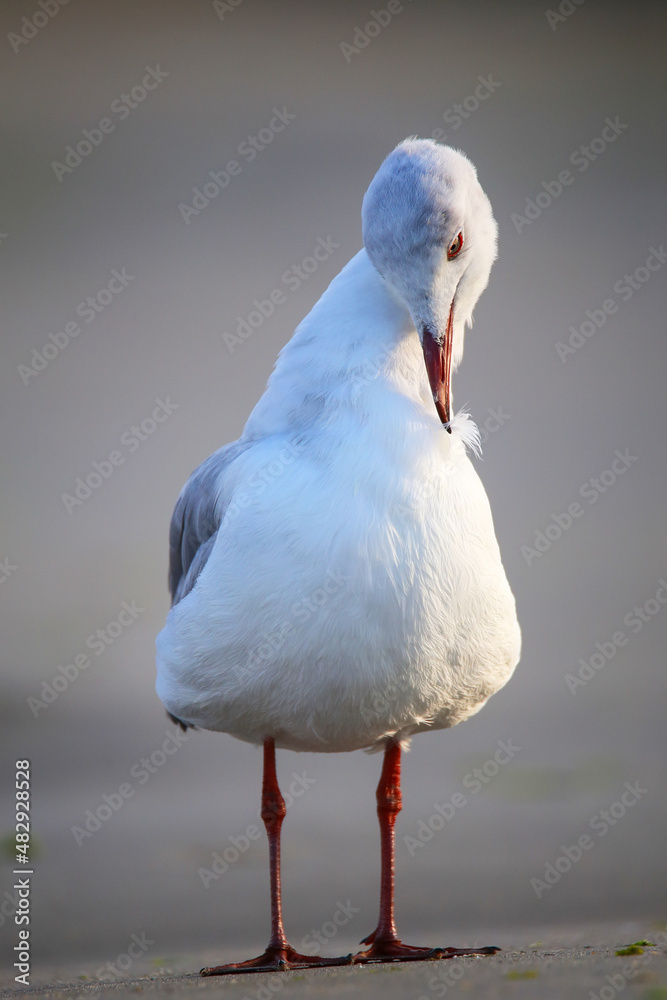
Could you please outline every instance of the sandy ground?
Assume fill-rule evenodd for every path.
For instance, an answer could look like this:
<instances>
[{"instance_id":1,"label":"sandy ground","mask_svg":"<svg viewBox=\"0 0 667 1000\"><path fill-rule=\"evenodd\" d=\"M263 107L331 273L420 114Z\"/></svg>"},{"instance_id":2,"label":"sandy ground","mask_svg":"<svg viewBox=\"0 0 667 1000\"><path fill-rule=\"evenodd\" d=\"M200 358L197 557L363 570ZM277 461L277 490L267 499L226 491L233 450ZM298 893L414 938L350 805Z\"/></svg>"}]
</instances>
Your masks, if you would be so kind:
<instances>
[{"instance_id":1,"label":"sandy ground","mask_svg":"<svg viewBox=\"0 0 667 1000\"><path fill-rule=\"evenodd\" d=\"M220 960L220 954L190 954L160 959L164 966L147 968L139 962L125 974L105 982L98 982L89 967L64 966L41 970L29 988L13 989L4 976L0 997L27 995L47 998L92 997L126 998L142 995L174 998L219 996L268 1000L279 992L282 997L325 997L358 996L388 1000L422 1000L446 996L474 997L478 1000L513 998L610 1000L620 994L645 1000L665 1000L667 993L667 935L661 934L662 947L644 947L643 954L619 956L614 952L648 934L655 943L655 930L638 922L626 925L581 927L575 930L548 929L544 940L531 941L522 933L495 932L494 940L502 941L504 951L490 958L463 958L446 961L225 977L202 979L193 970L205 962Z\"/></svg>"}]
</instances>

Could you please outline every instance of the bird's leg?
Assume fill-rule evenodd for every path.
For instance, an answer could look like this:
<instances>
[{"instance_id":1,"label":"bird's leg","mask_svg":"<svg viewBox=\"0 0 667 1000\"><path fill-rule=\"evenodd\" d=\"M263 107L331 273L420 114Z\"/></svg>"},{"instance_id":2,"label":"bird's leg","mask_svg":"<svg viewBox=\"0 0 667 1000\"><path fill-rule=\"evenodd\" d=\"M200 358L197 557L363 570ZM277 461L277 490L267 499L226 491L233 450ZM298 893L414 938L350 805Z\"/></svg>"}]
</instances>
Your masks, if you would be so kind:
<instances>
[{"instance_id":1,"label":"bird's leg","mask_svg":"<svg viewBox=\"0 0 667 1000\"><path fill-rule=\"evenodd\" d=\"M360 943L372 946L368 950L358 953L353 960L355 964L409 961L447 958L464 955L494 954L499 948L465 949L416 947L403 944L397 936L394 917L395 829L396 818L402 807L400 780L401 748L399 743L390 743L386 748L381 775L376 794L381 837L381 885L379 922L377 928Z\"/></svg>"},{"instance_id":2,"label":"bird's leg","mask_svg":"<svg viewBox=\"0 0 667 1000\"><path fill-rule=\"evenodd\" d=\"M370 944L397 939L394 915L395 849L395 820L402 807L402 799L400 787L400 744L391 744L386 748L381 776L376 793L381 842L381 882L379 923L375 931L361 942Z\"/></svg>"},{"instance_id":3,"label":"bird's leg","mask_svg":"<svg viewBox=\"0 0 667 1000\"><path fill-rule=\"evenodd\" d=\"M351 964L351 955L340 958L324 958L299 954L289 945L284 931L282 915L280 865L280 835L282 823L286 813L286 807L277 780L275 758L275 744L273 739L267 739L264 743L264 764L261 809L261 817L265 825L269 844L271 912L271 937L265 952L257 958L238 963L201 969L201 975L208 976L258 972L279 971L337 965Z\"/></svg>"}]
</instances>

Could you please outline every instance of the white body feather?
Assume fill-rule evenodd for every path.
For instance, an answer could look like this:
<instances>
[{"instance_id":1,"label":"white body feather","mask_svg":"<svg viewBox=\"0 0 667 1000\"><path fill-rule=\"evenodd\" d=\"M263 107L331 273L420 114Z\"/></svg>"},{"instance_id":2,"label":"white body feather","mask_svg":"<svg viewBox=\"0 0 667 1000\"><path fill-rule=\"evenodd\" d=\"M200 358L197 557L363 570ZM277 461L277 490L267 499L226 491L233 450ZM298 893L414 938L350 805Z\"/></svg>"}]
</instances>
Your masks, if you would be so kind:
<instances>
[{"instance_id":1,"label":"white body feather","mask_svg":"<svg viewBox=\"0 0 667 1000\"><path fill-rule=\"evenodd\" d=\"M237 457L221 465L215 488L219 513L224 511L209 557L192 590L172 608L158 640L158 694L169 711L184 721L258 744L271 735L278 747L307 751L346 751L383 746L387 736L404 740L421 729L450 727L474 713L509 679L520 656L520 634L513 598L501 562L486 493L466 453L466 443L474 443L476 430L463 414L453 420L449 435L435 412L419 338L408 309L379 276L363 249L339 274L282 351L265 392L249 418Z\"/></svg>"}]
</instances>

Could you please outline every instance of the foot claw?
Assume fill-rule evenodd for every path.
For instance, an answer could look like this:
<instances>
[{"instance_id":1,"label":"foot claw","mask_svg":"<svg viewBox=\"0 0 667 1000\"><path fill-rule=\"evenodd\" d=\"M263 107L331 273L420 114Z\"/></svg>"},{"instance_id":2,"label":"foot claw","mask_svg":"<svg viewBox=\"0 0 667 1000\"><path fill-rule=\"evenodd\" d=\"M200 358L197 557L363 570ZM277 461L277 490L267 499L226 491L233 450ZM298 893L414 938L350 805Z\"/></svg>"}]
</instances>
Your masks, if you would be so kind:
<instances>
[{"instance_id":1,"label":"foot claw","mask_svg":"<svg viewBox=\"0 0 667 1000\"><path fill-rule=\"evenodd\" d=\"M354 964L366 964L390 962L428 960L435 956L435 949L410 946L403 944L400 940L377 941L374 933L361 943L370 943L371 947L367 950L357 953L353 958Z\"/></svg>"},{"instance_id":2,"label":"foot claw","mask_svg":"<svg viewBox=\"0 0 667 1000\"><path fill-rule=\"evenodd\" d=\"M242 962L214 967L206 967L200 970L200 975L205 977L238 974L298 970L331 966L352 965L353 958L352 954L336 958L325 958L318 956L308 956L300 954L288 945L284 948L267 948L264 954L256 958Z\"/></svg>"},{"instance_id":3,"label":"foot claw","mask_svg":"<svg viewBox=\"0 0 667 1000\"><path fill-rule=\"evenodd\" d=\"M365 964L416 961L442 960L460 956L475 955L492 955L502 949L494 946L466 949L417 947L403 944L400 940L394 939L376 942L376 932L368 936L361 943L371 943L371 947L366 951L360 952L353 957L353 964Z\"/></svg>"}]
</instances>

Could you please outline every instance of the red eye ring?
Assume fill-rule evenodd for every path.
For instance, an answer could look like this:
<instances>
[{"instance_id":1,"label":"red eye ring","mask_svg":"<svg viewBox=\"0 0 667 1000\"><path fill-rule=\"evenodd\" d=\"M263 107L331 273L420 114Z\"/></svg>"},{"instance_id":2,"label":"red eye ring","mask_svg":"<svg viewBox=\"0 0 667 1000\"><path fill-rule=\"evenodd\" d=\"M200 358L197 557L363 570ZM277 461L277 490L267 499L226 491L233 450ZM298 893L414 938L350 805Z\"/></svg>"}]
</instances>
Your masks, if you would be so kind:
<instances>
[{"instance_id":1,"label":"red eye ring","mask_svg":"<svg viewBox=\"0 0 667 1000\"><path fill-rule=\"evenodd\" d=\"M449 247L447 253L447 259L450 260L454 259L460 252L463 246L463 235L460 231L456 238L453 242Z\"/></svg>"}]
</instances>

